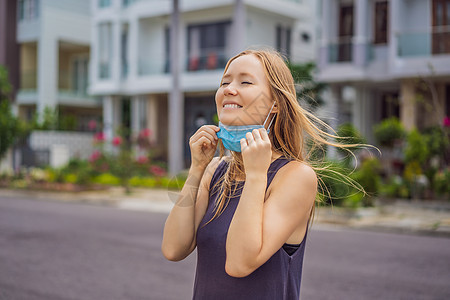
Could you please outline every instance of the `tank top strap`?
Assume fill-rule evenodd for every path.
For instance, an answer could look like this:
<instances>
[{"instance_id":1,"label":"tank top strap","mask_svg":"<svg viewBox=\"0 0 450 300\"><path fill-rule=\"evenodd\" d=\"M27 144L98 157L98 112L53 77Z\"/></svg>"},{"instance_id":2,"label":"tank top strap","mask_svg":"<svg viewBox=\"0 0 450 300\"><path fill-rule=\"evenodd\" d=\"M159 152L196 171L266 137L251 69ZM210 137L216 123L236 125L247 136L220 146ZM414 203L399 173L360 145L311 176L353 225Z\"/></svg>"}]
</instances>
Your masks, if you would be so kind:
<instances>
[{"instance_id":1,"label":"tank top strap","mask_svg":"<svg viewBox=\"0 0 450 300\"><path fill-rule=\"evenodd\" d=\"M293 159L286 158L285 156L281 156L275 160L270 164L267 175L267 181L266 192L278 170L284 166ZM215 186L219 180L225 173L228 167L228 163L224 160L222 160L219 164L214 173L211 180L210 185L210 191L215 192L216 192L217 186L215 190L214 188Z\"/></svg>"},{"instance_id":2,"label":"tank top strap","mask_svg":"<svg viewBox=\"0 0 450 300\"><path fill-rule=\"evenodd\" d=\"M209 190L212 192L217 192L215 191L219 188L217 186L214 190L214 188L216 184L219 180L225 173L227 169L228 165L226 161L224 160L222 160L217 167L211 179L210 184Z\"/></svg>"},{"instance_id":3,"label":"tank top strap","mask_svg":"<svg viewBox=\"0 0 450 300\"><path fill-rule=\"evenodd\" d=\"M273 161L269 167L267 177L267 183L266 192L276 174L279 170L280 169L292 160L292 159L287 158L283 155Z\"/></svg>"}]
</instances>

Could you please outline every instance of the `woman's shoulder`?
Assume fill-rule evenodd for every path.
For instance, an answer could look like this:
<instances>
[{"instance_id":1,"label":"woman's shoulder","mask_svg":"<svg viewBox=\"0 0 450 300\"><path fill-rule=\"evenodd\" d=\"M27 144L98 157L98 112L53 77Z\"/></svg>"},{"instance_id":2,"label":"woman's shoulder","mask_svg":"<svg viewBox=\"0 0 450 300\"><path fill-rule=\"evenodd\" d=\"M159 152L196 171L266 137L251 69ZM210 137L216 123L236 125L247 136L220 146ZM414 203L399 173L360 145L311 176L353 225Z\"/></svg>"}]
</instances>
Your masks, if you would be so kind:
<instances>
[{"instance_id":1,"label":"woman's shoulder","mask_svg":"<svg viewBox=\"0 0 450 300\"><path fill-rule=\"evenodd\" d=\"M272 182L273 188L278 188L303 189L307 189L313 191L317 189L317 183L318 179L316 173L312 167L305 162L295 160L291 160L279 169Z\"/></svg>"}]
</instances>

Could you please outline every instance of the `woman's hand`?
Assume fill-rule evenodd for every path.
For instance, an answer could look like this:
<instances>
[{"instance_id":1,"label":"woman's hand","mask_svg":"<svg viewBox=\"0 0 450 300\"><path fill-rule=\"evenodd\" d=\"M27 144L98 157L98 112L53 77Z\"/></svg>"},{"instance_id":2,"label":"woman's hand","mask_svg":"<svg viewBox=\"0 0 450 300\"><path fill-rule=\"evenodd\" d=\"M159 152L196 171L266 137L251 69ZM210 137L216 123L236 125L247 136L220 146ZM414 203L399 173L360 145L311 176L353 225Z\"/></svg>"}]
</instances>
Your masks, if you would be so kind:
<instances>
[{"instance_id":1,"label":"woman's hand","mask_svg":"<svg viewBox=\"0 0 450 300\"><path fill-rule=\"evenodd\" d=\"M243 158L246 176L255 174L259 175L266 174L271 162L272 153L270 140L266 131L263 127L259 129L254 129L253 131L246 134L246 139L241 139L241 150Z\"/></svg>"},{"instance_id":2,"label":"woman's hand","mask_svg":"<svg viewBox=\"0 0 450 300\"><path fill-rule=\"evenodd\" d=\"M189 141L189 144L191 152L191 168L201 169L204 170L208 165L214 156L217 146L218 138L216 134L220 129L216 126L212 125L204 125L197 130L191 137Z\"/></svg>"}]
</instances>

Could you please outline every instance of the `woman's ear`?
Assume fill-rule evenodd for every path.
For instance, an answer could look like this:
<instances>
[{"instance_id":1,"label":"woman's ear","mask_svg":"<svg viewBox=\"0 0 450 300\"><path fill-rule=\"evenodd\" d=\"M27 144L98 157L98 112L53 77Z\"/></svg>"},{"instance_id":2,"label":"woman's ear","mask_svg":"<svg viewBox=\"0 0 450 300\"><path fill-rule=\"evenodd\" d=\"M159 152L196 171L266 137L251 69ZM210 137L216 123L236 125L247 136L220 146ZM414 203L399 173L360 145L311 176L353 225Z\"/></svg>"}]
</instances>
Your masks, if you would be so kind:
<instances>
[{"instance_id":1,"label":"woman's ear","mask_svg":"<svg viewBox=\"0 0 450 300\"><path fill-rule=\"evenodd\" d=\"M272 111L272 113L278 113L278 106L276 101L275 101Z\"/></svg>"}]
</instances>

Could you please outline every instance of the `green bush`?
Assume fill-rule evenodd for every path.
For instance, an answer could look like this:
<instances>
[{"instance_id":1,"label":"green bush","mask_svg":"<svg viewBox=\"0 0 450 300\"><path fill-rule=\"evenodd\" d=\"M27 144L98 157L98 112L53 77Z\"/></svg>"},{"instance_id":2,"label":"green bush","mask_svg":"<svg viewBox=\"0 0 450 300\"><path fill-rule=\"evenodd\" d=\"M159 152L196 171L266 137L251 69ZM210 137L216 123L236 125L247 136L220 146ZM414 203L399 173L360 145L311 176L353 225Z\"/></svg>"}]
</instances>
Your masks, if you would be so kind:
<instances>
[{"instance_id":1,"label":"green bush","mask_svg":"<svg viewBox=\"0 0 450 300\"><path fill-rule=\"evenodd\" d=\"M440 196L447 196L448 200L450 200L450 168L448 168L443 171L437 171L433 179L433 184L435 193Z\"/></svg>"},{"instance_id":2,"label":"green bush","mask_svg":"<svg viewBox=\"0 0 450 300\"><path fill-rule=\"evenodd\" d=\"M387 197L394 198L400 197L401 198L407 198L410 196L410 192L408 187L401 177L396 176L389 179L388 183L384 184L380 186L380 194Z\"/></svg>"},{"instance_id":3,"label":"green bush","mask_svg":"<svg viewBox=\"0 0 450 300\"><path fill-rule=\"evenodd\" d=\"M129 182L130 186L139 187L145 187L152 188L156 186L157 185L157 181L155 178L151 177L141 177L135 176L131 178L130 178Z\"/></svg>"},{"instance_id":4,"label":"green bush","mask_svg":"<svg viewBox=\"0 0 450 300\"><path fill-rule=\"evenodd\" d=\"M109 173L103 173L93 178L92 181L94 183L105 185L120 185L121 183L121 179Z\"/></svg>"},{"instance_id":5,"label":"green bush","mask_svg":"<svg viewBox=\"0 0 450 300\"><path fill-rule=\"evenodd\" d=\"M397 140L401 140L406 136L406 132L401 122L397 118L394 117L384 120L380 123L374 126L374 134L376 139L380 145L385 146L392 147Z\"/></svg>"},{"instance_id":6,"label":"green bush","mask_svg":"<svg viewBox=\"0 0 450 300\"><path fill-rule=\"evenodd\" d=\"M321 198L325 204L342 205L343 202L352 190L346 180L341 174L349 174L350 170L346 166L344 163L335 161L324 161L318 168L316 171L319 179L318 192Z\"/></svg>"},{"instance_id":7,"label":"green bush","mask_svg":"<svg viewBox=\"0 0 450 300\"><path fill-rule=\"evenodd\" d=\"M423 164L427 160L429 156L429 152L426 141L425 137L419 133L415 128L408 134L407 141L407 145L405 151L405 159L406 163L416 161L420 164Z\"/></svg>"}]
</instances>

